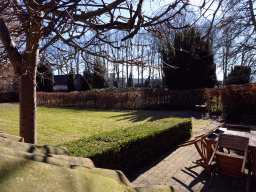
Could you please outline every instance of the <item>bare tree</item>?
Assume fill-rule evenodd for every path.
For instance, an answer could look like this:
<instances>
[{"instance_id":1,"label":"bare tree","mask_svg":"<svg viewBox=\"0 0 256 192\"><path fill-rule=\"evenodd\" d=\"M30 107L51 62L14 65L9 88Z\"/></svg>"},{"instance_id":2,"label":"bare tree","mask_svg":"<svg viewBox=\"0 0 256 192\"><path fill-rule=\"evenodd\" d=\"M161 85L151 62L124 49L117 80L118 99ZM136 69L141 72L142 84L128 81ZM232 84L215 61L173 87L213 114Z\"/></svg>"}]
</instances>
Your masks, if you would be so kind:
<instances>
[{"instance_id":1,"label":"bare tree","mask_svg":"<svg viewBox=\"0 0 256 192\"><path fill-rule=\"evenodd\" d=\"M85 59L87 54L105 58L113 62L115 62L105 50L101 50L94 51L95 46L94 41L95 39L99 40L101 44L106 43L115 48L114 42L109 41L108 35L114 35L116 31L123 30L127 31L127 35L122 37L122 41L132 38L140 29L170 21L176 17L188 5L188 1L177 0L165 6L160 14L148 15L144 15L143 8L145 1L141 0L132 1L128 0L114 0L109 3L103 1L79 0L75 1L69 0L50 0L46 1L42 0L1 0L0 3L0 31L1 49L4 49L14 69L19 84L20 110L20 136L24 138L25 142L36 143L36 75L39 53L61 41L75 50L73 53L69 53L69 56L77 54L78 49L81 53L81 57ZM68 53L67 49L60 47L55 47L63 52ZM172 11L168 18L163 18L169 11ZM88 65L90 59L84 60Z\"/></svg>"},{"instance_id":2,"label":"bare tree","mask_svg":"<svg viewBox=\"0 0 256 192\"><path fill-rule=\"evenodd\" d=\"M251 75L256 73L255 57L256 53L255 38L256 40L256 30L255 5L255 0L229 0L222 3L220 16L215 25L218 40L215 44L216 51L219 55L220 65L223 71L223 83L225 84L227 76L228 71L231 71L231 67L235 65L247 66L251 67Z\"/></svg>"}]
</instances>

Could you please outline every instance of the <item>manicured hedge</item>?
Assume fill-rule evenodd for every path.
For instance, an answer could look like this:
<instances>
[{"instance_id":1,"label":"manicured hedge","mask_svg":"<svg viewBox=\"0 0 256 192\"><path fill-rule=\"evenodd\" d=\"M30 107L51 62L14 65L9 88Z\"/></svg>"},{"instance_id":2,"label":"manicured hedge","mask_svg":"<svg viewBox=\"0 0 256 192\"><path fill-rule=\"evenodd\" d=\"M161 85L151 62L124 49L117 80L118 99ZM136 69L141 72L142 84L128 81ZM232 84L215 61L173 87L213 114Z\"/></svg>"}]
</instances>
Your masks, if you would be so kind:
<instances>
[{"instance_id":1,"label":"manicured hedge","mask_svg":"<svg viewBox=\"0 0 256 192\"><path fill-rule=\"evenodd\" d=\"M152 158L170 149L176 145L181 140L190 136L191 136L192 123L190 119L186 119L176 118L176 123L174 123L167 128L141 125L118 131L110 132L97 135L87 138L80 139L72 142L60 145L67 147L69 151L71 156L81 156L90 158L94 163L96 167L102 167L112 169L118 169L124 171L133 168L133 169L141 165L145 165L146 162L152 160Z\"/></svg>"},{"instance_id":2,"label":"manicured hedge","mask_svg":"<svg viewBox=\"0 0 256 192\"><path fill-rule=\"evenodd\" d=\"M238 122L242 122L243 120L244 115L255 115L256 113L256 85L254 84L246 84L244 85L237 85L227 86L223 88L221 93L223 109L223 114L227 122L234 123Z\"/></svg>"},{"instance_id":3,"label":"manicured hedge","mask_svg":"<svg viewBox=\"0 0 256 192\"><path fill-rule=\"evenodd\" d=\"M111 109L161 109L166 108L171 109L192 109L196 105L203 104L205 100L204 95L204 89L196 89L192 90L173 90L169 91L163 90L151 90L120 92L84 92L80 93L76 92L68 93L51 93L37 92L37 105L49 106L70 107L92 108Z\"/></svg>"},{"instance_id":4,"label":"manicured hedge","mask_svg":"<svg viewBox=\"0 0 256 192\"><path fill-rule=\"evenodd\" d=\"M4 92L0 93L0 102L19 102L19 93L17 92Z\"/></svg>"}]
</instances>

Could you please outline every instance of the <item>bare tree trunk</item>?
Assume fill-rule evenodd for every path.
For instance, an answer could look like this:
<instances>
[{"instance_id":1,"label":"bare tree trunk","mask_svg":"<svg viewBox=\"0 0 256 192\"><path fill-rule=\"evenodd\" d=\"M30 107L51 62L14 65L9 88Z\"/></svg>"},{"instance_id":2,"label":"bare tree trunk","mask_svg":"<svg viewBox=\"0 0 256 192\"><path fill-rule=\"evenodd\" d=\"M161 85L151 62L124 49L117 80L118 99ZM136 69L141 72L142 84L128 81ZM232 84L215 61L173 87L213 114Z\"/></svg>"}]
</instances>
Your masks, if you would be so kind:
<instances>
[{"instance_id":1,"label":"bare tree trunk","mask_svg":"<svg viewBox=\"0 0 256 192\"><path fill-rule=\"evenodd\" d=\"M38 51L27 54L26 54L24 58L25 62L23 63L22 74L19 78L19 92L20 114L20 136L23 137L25 142L28 143L36 143L37 139L36 138L37 133L36 122L36 65L38 61L38 59L39 49Z\"/></svg>"},{"instance_id":2,"label":"bare tree trunk","mask_svg":"<svg viewBox=\"0 0 256 192\"><path fill-rule=\"evenodd\" d=\"M141 59L143 63L144 61L144 45L145 41L142 41L142 45L141 54ZM142 64L142 68L141 77L142 81L140 82L142 82L142 86L143 86L144 80L143 74L144 70L144 68Z\"/></svg>"},{"instance_id":3,"label":"bare tree trunk","mask_svg":"<svg viewBox=\"0 0 256 192\"><path fill-rule=\"evenodd\" d=\"M39 53L40 31L40 22L37 22L39 25L32 26L27 34L26 51L24 54L20 54L15 46L15 45L11 39L10 34L5 24L3 19L0 19L0 38L5 48L12 65L15 71L16 76L19 84L19 91L20 113L20 136L23 137L25 142L30 143L36 143L36 73Z\"/></svg>"},{"instance_id":4,"label":"bare tree trunk","mask_svg":"<svg viewBox=\"0 0 256 192\"><path fill-rule=\"evenodd\" d=\"M138 68L138 87L140 87L139 84L140 84L139 77L140 79L139 72L139 65Z\"/></svg>"},{"instance_id":5,"label":"bare tree trunk","mask_svg":"<svg viewBox=\"0 0 256 192\"><path fill-rule=\"evenodd\" d=\"M122 63L122 89L124 87L123 82L124 84L124 63ZM124 58L124 50L122 47L122 61Z\"/></svg>"},{"instance_id":6,"label":"bare tree trunk","mask_svg":"<svg viewBox=\"0 0 256 192\"><path fill-rule=\"evenodd\" d=\"M78 53L75 55L77 56L76 61L76 74L79 74L79 70L80 68L79 65L80 65L79 61L80 63L79 58L79 50Z\"/></svg>"},{"instance_id":7,"label":"bare tree trunk","mask_svg":"<svg viewBox=\"0 0 256 192\"><path fill-rule=\"evenodd\" d=\"M223 51L223 85L226 85L227 81L227 53L224 52L224 48Z\"/></svg>"},{"instance_id":8,"label":"bare tree trunk","mask_svg":"<svg viewBox=\"0 0 256 192\"><path fill-rule=\"evenodd\" d=\"M128 47L126 42L128 41L125 42L126 54L126 77L127 81L126 79L127 83L127 86L125 87L128 87L128 80L129 76L128 71L128 63L127 65L128 57Z\"/></svg>"},{"instance_id":9,"label":"bare tree trunk","mask_svg":"<svg viewBox=\"0 0 256 192\"><path fill-rule=\"evenodd\" d=\"M119 64L116 65L117 69L117 78L118 86L119 88L120 79L119 75L120 71L119 68ZM117 60L121 59L120 58L120 55L118 54L120 54L118 49L117 52ZM117 41L117 47L119 47L118 40Z\"/></svg>"},{"instance_id":10,"label":"bare tree trunk","mask_svg":"<svg viewBox=\"0 0 256 192\"><path fill-rule=\"evenodd\" d=\"M150 86L151 76L151 65L149 64L150 60L150 49L148 52L148 60L149 72L148 81L149 79L149 84Z\"/></svg>"},{"instance_id":11,"label":"bare tree trunk","mask_svg":"<svg viewBox=\"0 0 256 192\"><path fill-rule=\"evenodd\" d=\"M137 57L139 57L139 53L140 43L139 37L138 35L137 42ZM139 64L137 70L138 68L138 87L140 87L140 83L139 79L140 81L139 70Z\"/></svg>"}]
</instances>

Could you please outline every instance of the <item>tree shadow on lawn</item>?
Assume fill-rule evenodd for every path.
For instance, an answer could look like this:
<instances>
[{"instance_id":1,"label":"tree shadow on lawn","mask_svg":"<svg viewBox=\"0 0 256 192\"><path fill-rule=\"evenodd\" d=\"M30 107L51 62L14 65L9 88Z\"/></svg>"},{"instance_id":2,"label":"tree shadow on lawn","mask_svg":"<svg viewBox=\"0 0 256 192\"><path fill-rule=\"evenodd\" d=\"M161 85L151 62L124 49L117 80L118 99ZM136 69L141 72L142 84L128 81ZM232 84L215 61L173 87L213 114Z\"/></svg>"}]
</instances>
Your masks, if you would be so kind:
<instances>
[{"instance_id":1,"label":"tree shadow on lawn","mask_svg":"<svg viewBox=\"0 0 256 192\"><path fill-rule=\"evenodd\" d=\"M43 106L41 107L53 108L57 108L75 110L80 111L84 110L96 112L98 111L101 112L125 112L125 114L110 116L110 118L116 118L114 117L120 118L120 119L116 121L129 120L133 122L139 122L147 120L151 122L162 119L173 117L186 118L190 118L192 117L196 119L202 119L202 116L206 115L204 114L206 113L197 111L189 110L172 111L164 110L127 110L107 109L98 109L88 108L68 107L59 107L47 106Z\"/></svg>"},{"instance_id":2,"label":"tree shadow on lawn","mask_svg":"<svg viewBox=\"0 0 256 192\"><path fill-rule=\"evenodd\" d=\"M171 111L145 110L138 110L134 111L131 111L125 114L114 116L111 117L118 117L122 118L117 121L125 120L129 120L133 122L138 122L147 120L150 122L151 122L162 119L173 117L186 118L190 118L192 117L196 119L202 119L202 116L206 113L193 111L192 110L184 111Z\"/></svg>"}]
</instances>

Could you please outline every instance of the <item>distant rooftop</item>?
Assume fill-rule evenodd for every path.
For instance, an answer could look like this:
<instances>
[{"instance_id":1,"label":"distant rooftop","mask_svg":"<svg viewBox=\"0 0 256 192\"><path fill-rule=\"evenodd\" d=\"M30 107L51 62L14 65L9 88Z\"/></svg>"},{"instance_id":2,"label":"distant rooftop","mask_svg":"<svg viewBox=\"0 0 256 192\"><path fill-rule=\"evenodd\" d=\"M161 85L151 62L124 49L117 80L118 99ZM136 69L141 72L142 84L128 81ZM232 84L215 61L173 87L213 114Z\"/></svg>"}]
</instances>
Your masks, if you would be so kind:
<instances>
[{"instance_id":1,"label":"distant rooftop","mask_svg":"<svg viewBox=\"0 0 256 192\"><path fill-rule=\"evenodd\" d=\"M68 80L68 76L66 75L54 75L54 85L67 85Z\"/></svg>"},{"instance_id":2,"label":"distant rooftop","mask_svg":"<svg viewBox=\"0 0 256 192\"><path fill-rule=\"evenodd\" d=\"M68 75L54 75L54 85L67 85L68 81ZM76 74L76 80L79 80L77 79L83 75L80 74Z\"/></svg>"}]
</instances>

